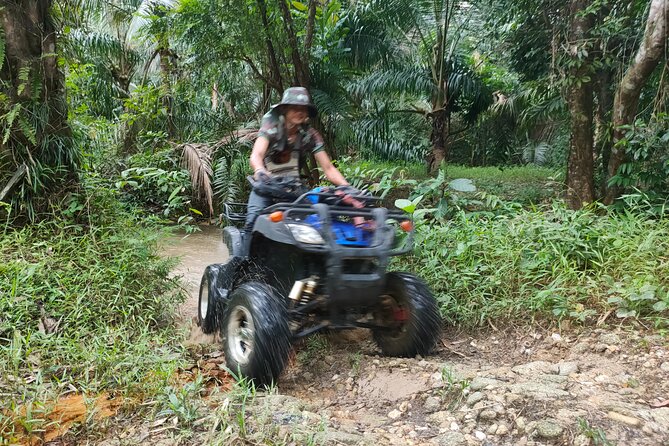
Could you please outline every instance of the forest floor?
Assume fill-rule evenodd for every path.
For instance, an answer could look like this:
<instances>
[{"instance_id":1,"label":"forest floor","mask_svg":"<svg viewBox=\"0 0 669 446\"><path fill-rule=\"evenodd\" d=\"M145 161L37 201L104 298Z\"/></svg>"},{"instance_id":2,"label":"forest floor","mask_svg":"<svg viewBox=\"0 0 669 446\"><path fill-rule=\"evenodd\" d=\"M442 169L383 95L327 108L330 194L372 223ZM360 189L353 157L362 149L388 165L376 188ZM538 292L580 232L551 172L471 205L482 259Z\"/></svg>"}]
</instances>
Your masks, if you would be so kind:
<instances>
[{"instance_id":1,"label":"forest floor","mask_svg":"<svg viewBox=\"0 0 669 446\"><path fill-rule=\"evenodd\" d=\"M190 333L186 344L193 362L183 372L184 383L201 373L208 378L200 394L196 419L185 428L178 413L114 425L99 444L104 446L225 444L238 445L437 445L441 446L604 445L656 446L669 444L669 345L666 338L642 327L543 328L537 324L503 328L491 327L475 333L446 329L436 350L430 357L403 359L382 357L365 330L312 337L296 347L295 353L279 384L269 392L239 391L223 370L225 362L216 337L203 335L194 322L197 306L197 289L204 266L224 260L226 253L216 230L173 239L162 251L167 255L181 255L180 274L191 296L182 308L183 322Z\"/></svg>"}]
</instances>

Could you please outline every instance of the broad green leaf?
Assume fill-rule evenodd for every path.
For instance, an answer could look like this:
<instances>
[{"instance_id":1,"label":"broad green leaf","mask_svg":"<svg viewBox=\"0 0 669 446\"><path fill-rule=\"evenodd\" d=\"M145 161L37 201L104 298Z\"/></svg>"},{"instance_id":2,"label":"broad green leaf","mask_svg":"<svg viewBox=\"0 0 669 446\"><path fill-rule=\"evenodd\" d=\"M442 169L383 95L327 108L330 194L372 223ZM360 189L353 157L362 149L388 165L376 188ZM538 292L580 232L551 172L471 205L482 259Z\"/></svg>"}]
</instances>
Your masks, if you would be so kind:
<instances>
[{"instance_id":1,"label":"broad green leaf","mask_svg":"<svg viewBox=\"0 0 669 446\"><path fill-rule=\"evenodd\" d=\"M293 7L302 12L303 12L307 11L308 7L308 6L301 2L297 1L292 1L292 3Z\"/></svg>"},{"instance_id":2,"label":"broad green leaf","mask_svg":"<svg viewBox=\"0 0 669 446\"><path fill-rule=\"evenodd\" d=\"M477 190L476 187L471 179L463 178L459 178L449 182L449 187L454 190L460 192L474 192Z\"/></svg>"},{"instance_id":3,"label":"broad green leaf","mask_svg":"<svg viewBox=\"0 0 669 446\"><path fill-rule=\"evenodd\" d=\"M653 306L653 309L658 312L661 312L666 310L668 306L666 302L662 301L658 301L660 302L656 302Z\"/></svg>"},{"instance_id":4,"label":"broad green leaf","mask_svg":"<svg viewBox=\"0 0 669 446\"><path fill-rule=\"evenodd\" d=\"M407 199L397 199L395 202L395 206L400 209L401 209L410 214L414 212L415 208L415 204L411 201Z\"/></svg>"},{"instance_id":5,"label":"broad green leaf","mask_svg":"<svg viewBox=\"0 0 669 446\"><path fill-rule=\"evenodd\" d=\"M616 311L616 316L619 318L633 317L637 315L635 310L630 310L626 308L621 308Z\"/></svg>"}]
</instances>

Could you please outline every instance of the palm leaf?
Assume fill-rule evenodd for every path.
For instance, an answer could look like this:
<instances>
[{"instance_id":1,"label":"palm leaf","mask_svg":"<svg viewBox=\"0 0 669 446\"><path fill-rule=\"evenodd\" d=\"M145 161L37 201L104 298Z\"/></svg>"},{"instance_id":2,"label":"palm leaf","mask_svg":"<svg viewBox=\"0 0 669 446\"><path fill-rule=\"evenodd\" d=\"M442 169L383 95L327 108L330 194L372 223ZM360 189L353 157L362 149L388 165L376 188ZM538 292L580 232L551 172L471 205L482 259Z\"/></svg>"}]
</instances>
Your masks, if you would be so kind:
<instances>
[{"instance_id":1,"label":"palm leaf","mask_svg":"<svg viewBox=\"0 0 669 446\"><path fill-rule=\"evenodd\" d=\"M188 171L191 177L192 188L198 199L204 198L209 208L210 216L214 215L213 204L213 194L211 182L212 173L211 160L211 147L205 144L198 144L186 143L176 147L182 151L182 161L185 167Z\"/></svg>"}]
</instances>

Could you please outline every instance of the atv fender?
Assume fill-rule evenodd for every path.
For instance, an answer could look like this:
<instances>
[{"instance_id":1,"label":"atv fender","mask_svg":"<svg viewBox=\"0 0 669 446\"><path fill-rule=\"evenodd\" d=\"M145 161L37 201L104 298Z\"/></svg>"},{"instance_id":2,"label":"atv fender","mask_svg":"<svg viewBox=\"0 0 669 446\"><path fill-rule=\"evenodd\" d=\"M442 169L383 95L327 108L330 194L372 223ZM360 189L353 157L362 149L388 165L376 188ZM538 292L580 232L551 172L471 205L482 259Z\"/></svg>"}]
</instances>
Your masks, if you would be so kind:
<instances>
[{"instance_id":1,"label":"atv fender","mask_svg":"<svg viewBox=\"0 0 669 446\"><path fill-rule=\"evenodd\" d=\"M213 284L213 290L215 290L217 300L219 300L224 306L227 302L229 289L233 286L235 278L240 266L243 262L243 258L239 256L231 256L228 262L224 264L215 264L209 265L204 272L209 275L209 283Z\"/></svg>"},{"instance_id":2,"label":"atv fender","mask_svg":"<svg viewBox=\"0 0 669 446\"><path fill-rule=\"evenodd\" d=\"M227 247L230 257L239 257L244 256L244 246L241 233L239 229L233 226L228 226L223 229L223 240Z\"/></svg>"}]
</instances>

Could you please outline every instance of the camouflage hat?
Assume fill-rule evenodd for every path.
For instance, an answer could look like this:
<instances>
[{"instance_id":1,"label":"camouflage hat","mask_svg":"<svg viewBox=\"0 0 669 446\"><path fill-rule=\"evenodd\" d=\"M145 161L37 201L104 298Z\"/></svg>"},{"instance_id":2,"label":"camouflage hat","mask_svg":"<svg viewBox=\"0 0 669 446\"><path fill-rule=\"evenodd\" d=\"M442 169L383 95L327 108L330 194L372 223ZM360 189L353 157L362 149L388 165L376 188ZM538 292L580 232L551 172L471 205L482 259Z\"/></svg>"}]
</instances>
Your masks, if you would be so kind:
<instances>
[{"instance_id":1,"label":"camouflage hat","mask_svg":"<svg viewBox=\"0 0 669 446\"><path fill-rule=\"evenodd\" d=\"M281 102L272 107L278 109L283 112L282 107L288 105L306 106L308 109L309 116L313 118L317 115L317 109L311 101L310 96L307 89L303 87L290 87L284 91Z\"/></svg>"}]
</instances>

